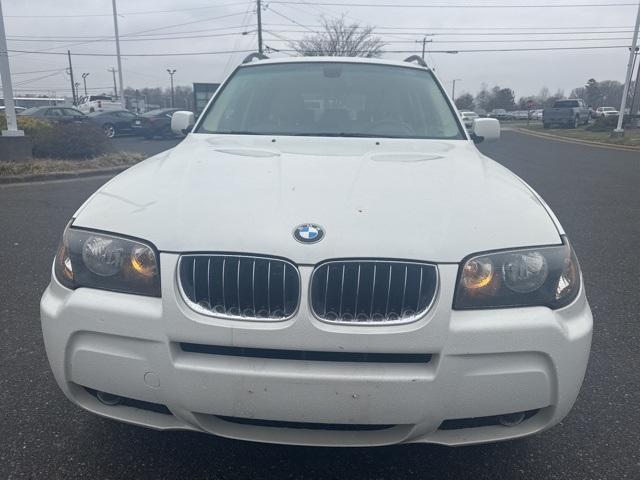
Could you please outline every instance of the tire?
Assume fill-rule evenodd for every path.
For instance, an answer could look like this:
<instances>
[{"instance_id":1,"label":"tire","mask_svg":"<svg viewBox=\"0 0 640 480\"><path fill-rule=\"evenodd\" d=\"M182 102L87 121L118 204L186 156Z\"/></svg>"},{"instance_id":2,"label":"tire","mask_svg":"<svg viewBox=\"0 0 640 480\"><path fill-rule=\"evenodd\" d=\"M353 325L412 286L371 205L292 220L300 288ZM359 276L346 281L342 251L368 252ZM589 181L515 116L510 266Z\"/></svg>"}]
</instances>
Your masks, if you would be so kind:
<instances>
[{"instance_id":1,"label":"tire","mask_svg":"<svg viewBox=\"0 0 640 480\"><path fill-rule=\"evenodd\" d=\"M543 127L544 129L548 129L550 128L550 124L546 123L543 123Z\"/></svg>"},{"instance_id":2,"label":"tire","mask_svg":"<svg viewBox=\"0 0 640 480\"><path fill-rule=\"evenodd\" d=\"M92 106L89 111L89 113L94 113L95 111L95 110Z\"/></svg>"},{"instance_id":3,"label":"tire","mask_svg":"<svg viewBox=\"0 0 640 480\"><path fill-rule=\"evenodd\" d=\"M173 133L170 126L166 126L161 129L160 136L164 139L170 139L173 135Z\"/></svg>"},{"instance_id":4,"label":"tire","mask_svg":"<svg viewBox=\"0 0 640 480\"><path fill-rule=\"evenodd\" d=\"M580 125L580 117L578 116L576 116L574 120L573 127L571 128L575 129L578 129Z\"/></svg>"},{"instance_id":5,"label":"tire","mask_svg":"<svg viewBox=\"0 0 640 480\"><path fill-rule=\"evenodd\" d=\"M108 123L103 125L103 131L106 137L111 139L115 138L116 134L116 130L114 125Z\"/></svg>"}]
</instances>

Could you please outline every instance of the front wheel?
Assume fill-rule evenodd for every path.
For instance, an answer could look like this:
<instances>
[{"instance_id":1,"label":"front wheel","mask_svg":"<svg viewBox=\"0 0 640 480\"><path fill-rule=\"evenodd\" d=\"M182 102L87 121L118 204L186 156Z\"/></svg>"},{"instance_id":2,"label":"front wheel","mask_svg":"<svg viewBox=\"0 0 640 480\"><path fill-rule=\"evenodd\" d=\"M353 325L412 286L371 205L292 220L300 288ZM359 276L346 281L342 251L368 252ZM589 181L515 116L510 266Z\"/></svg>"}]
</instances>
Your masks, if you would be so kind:
<instances>
[{"instance_id":1,"label":"front wheel","mask_svg":"<svg viewBox=\"0 0 640 480\"><path fill-rule=\"evenodd\" d=\"M106 137L111 139L115 137L116 135L116 131L114 125L110 124L107 124L103 125L103 130Z\"/></svg>"}]
</instances>

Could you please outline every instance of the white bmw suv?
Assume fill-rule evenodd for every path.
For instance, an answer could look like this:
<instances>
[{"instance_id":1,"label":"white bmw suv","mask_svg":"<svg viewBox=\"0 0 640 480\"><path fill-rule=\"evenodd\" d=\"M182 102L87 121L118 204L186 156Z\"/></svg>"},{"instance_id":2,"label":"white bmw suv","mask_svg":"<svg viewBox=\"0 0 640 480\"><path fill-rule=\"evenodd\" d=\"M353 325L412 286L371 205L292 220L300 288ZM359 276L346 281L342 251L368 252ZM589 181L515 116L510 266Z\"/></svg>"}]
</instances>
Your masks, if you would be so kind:
<instances>
[{"instance_id":1,"label":"white bmw suv","mask_svg":"<svg viewBox=\"0 0 640 480\"><path fill-rule=\"evenodd\" d=\"M191 131L179 145L120 174L97 191L71 218L54 263L52 280L41 301L41 320L48 358L59 386L71 401L96 414L144 427L201 431L237 439L303 445L366 446L419 442L459 445L511 439L539 432L556 424L569 412L580 390L590 350L592 321L576 256L557 219L537 194L518 177L480 153L473 143L499 137L497 121L478 118L468 134L434 73L420 62L320 57L250 61L238 67L220 88L193 128L191 113L176 113L173 128Z\"/></svg>"}]
</instances>

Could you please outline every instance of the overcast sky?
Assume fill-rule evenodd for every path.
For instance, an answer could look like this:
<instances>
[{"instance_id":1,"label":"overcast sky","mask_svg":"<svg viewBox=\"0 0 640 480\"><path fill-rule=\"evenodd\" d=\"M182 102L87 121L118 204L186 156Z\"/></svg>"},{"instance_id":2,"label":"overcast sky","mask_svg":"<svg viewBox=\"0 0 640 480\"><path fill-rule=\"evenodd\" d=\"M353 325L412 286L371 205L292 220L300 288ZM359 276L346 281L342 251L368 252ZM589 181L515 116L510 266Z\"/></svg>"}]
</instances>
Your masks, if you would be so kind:
<instances>
[{"instance_id":1,"label":"overcast sky","mask_svg":"<svg viewBox=\"0 0 640 480\"><path fill-rule=\"evenodd\" d=\"M264 43L273 48L288 49L286 40L295 39L316 28L322 15L329 18L345 14L348 20L377 27L377 32L387 43L385 57L401 59L410 53L392 53L391 50L410 50L420 54L422 33L431 34L426 58L450 91L452 79L458 79L456 96L465 91L476 93L483 83L513 88L517 97L534 94L546 85L552 92L561 87L568 94L572 88L583 85L588 78L624 80L628 49L573 50L472 53L463 50L630 45L638 0L346 0L309 0L287 3L263 1ZM176 69L175 83L185 85L195 82L219 82L233 69L246 53L153 57L131 56L137 54L211 52L257 50L255 0L119 0L119 21L125 85L135 88L169 86L168 68ZM69 96L66 56L54 54L72 50L74 72L79 82L81 73L88 72L87 84L93 94L113 90L112 75L106 70L117 65L114 56L83 56L79 54L114 54L111 0L1 0L10 50L46 50L48 54L9 52L16 93L54 92ZM484 8L409 8L401 5L480 5ZM605 7L553 8L549 6L576 4L609 4ZM505 5L529 5L537 8L506 8ZM454 50L459 54L435 53L438 50ZM366 2L366 8L352 5ZM167 36L196 38L177 38L166 40Z\"/></svg>"}]
</instances>

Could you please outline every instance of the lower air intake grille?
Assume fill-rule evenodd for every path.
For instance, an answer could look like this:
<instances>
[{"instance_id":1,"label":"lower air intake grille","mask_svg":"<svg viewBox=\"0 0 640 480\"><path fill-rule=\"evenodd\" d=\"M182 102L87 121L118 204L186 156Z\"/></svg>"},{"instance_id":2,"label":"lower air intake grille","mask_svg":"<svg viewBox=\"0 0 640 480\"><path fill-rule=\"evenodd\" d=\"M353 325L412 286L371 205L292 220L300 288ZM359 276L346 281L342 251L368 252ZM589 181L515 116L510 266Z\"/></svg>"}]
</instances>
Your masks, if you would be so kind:
<instances>
[{"instance_id":1,"label":"lower air intake grille","mask_svg":"<svg viewBox=\"0 0 640 480\"><path fill-rule=\"evenodd\" d=\"M179 278L181 290L187 304L196 311L203 314L233 319L281 320L289 318L295 313L298 307L300 292L300 281L297 268L292 264L284 260L269 258L247 256L216 254L186 255L181 257L179 267Z\"/></svg>"},{"instance_id":2,"label":"lower air intake grille","mask_svg":"<svg viewBox=\"0 0 640 480\"><path fill-rule=\"evenodd\" d=\"M390 261L358 260L356 261L331 261L320 266L313 272L311 287L311 302L313 311L320 319L331 322L352 324L357 323L403 323L415 320L429 309L437 290L438 276L436 266L428 264Z\"/></svg>"},{"instance_id":3,"label":"lower air intake grille","mask_svg":"<svg viewBox=\"0 0 640 480\"><path fill-rule=\"evenodd\" d=\"M381 425L359 424L330 424L320 423L298 422L277 421L254 419L242 418L236 417L218 416L218 418L224 421L237 424L263 427L297 429L316 430L341 431L376 431L390 429L396 425Z\"/></svg>"}]
</instances>

